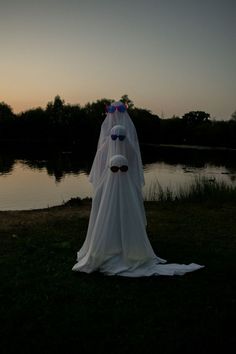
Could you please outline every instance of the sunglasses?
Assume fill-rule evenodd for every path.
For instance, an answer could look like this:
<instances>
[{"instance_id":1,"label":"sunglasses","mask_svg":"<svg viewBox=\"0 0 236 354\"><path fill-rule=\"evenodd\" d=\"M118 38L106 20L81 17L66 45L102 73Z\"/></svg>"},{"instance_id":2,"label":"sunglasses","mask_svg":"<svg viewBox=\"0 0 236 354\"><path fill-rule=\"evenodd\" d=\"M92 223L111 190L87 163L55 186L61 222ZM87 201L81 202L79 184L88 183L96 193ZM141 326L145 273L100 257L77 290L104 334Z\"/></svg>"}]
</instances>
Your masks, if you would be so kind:
<instances>
[{"instance_id":1,"label":"sunglasses","mask_svg":"<svg viewBox=\"0 0 236 354\"><path fill-rule=\"evenodd\" d=\"M128 170L128 166L126 165L124 165L119 167L117 166L111 166L110 169L112 172L118 172L120 170L122 172L127 172Z\"/></svg>"},{"instance_id":2,"label":"sunglasses","mask_svg":"<svg viewBox=\"0 0 236 354\"><path fill-rule=\"evenodd\" d=\"M111 106L106 106L106 112L109 113L113 113L117 110L118 112L122 113L126 111L126 109L125 105L114 106L110 105Z\"/></svg>"},{"instance_id":3,"label":"sunglasses","mask_svg":"<svg viewBox=\"0 0 236 354\"><path fill-rule=\"evenodd\" d=\"M118 137L120 141L123 141L125 139L125 135L120 135L112 134L111 137L112 140L116 140Z\"/></svg>"}]
</instances>

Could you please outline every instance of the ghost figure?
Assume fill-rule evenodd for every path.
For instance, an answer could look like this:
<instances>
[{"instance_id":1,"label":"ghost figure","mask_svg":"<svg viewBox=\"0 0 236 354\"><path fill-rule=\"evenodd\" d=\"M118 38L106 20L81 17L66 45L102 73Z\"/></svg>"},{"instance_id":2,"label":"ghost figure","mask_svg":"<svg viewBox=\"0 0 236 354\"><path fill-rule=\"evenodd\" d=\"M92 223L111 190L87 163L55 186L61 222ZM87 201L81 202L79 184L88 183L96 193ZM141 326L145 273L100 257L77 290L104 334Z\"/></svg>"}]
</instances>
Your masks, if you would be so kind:
<instances>
[{"instance_id":1,"label":"ghost figure","mask_svg":"<svg viewBox=\"0 0 236 354\"><path fill-rule=\"evenodd\" d=\"M107 173L107 169L109 165L111 157L115 155L120 154L124 156L128 159L129 163L129 175L134 185L133 187L134 191L136 185L137 197L139 198L140 208L142 209L143 219L146 226L147 222L143 202L142 189L144 182L143 168L141 168L139 163L137 154L126 133L126 128L121 125L115 125L111 130L108 138L104 142L101 147L97 150L91 170L89 176L89 180L93 185L95 190L96 189L103 175Z\"/></svg>"},{"instance_id":2,"label":"ghost figure","mask_svg":"<svg viewBox=\"0 0 236 354\"><path fill-rule=\"evenodd\" d=\"M148 239L143 221L139 198L136 191L136 187L131 178L128 161L123 155L116 155L111 158L106 171L96 188L86 237L84 244L77 254L77 263L73 266L72 270L90 273L94 271L99 271L109 275L117 275L131 277L136 277L156 275L179 275L196 270L203 266L192 263L188 265L172 264L164 264L166 261L156 256Z\"/></svg>"},{"instance_id":3,"label":"ghost figure","mask_svg":"<svg viewBox=\"0 0 236 354\"><path fill-rule=\"evenodd\" d=\"M144 176L142 167L139 163L137 154L132 143L131 143L125 127L121 125L116 125L111 128L109 135L97 151L95 156L91 170L89 176L89 180L93 185L95 189L106 170L105 167L109 165L110 158L115 155L120 154L124 156L128 159L129 163L129 172L134 183L136 184L137 188L142 188L144 184Z\"/></svg>"},{"instance_id":4,"label":"ghost figure","mask_svg":"<svg viewBox=\"0 0 236 354\"><path fill-rule=\"evenodd\" d=\"M133 147L136 152L138 160L139 169L141 170L143 168L140 150L136 129L127 111L126 106L122 102L118 101L113 103L107 107L107 115L101 126L100 136L99 137L97 149L99 149L110 135L111 128L116 125L121 125L125 127L126 131L126 135ZM144 185L144 178L142 182Z\"/></svg>"}]
</instances>

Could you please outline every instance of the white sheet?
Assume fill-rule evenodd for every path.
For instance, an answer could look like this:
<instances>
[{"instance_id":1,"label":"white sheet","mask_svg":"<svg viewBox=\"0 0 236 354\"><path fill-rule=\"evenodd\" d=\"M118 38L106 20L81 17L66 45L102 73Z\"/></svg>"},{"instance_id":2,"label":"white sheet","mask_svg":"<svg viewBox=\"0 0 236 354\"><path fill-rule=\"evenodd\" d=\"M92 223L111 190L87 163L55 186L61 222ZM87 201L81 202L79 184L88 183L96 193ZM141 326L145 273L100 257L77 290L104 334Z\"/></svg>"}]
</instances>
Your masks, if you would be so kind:
<instances>
[{"instance_id":1,"label":"white sheet","mask_svg":"<svg viewBox=\"0 0 236 354\"><path fill-rule=\"evenodd\" d=\"M108 167L96 188L86 238L82 247L77 254L77 262L72 269L74 271L80 271L90 273L97 270L109 275L116 275L132 277L136 277L156 275L181 275L202 268L202 266L194 263L188 265L182 264L162 264L167 261L158 257L153 250L146 233L145 223L143 221L143 213L137 186L132 180L130 170L126 172L112 172ZM128 160L123 155L115 155L110 160L109 167L126 165L129 166Z\"/></svg>"},{"instance_id":2,"label":"white sheet","mask_svg":"<svg viewBox=\"0 0 236 354\"><path fill-rule=\"evenodd\" d=\"M110 137L111 130L113 126L117 125L121 125L125 127L126 131L126 137L127 135L129 141L132 145L137 155L139 168L141 171L143 167L142 162L140 150L136 129L127 111L127 110L122 113L117 111L117 110L113 113L107 113L107 115L101 126L101 129L99 138L98 142L97 151L103 145L106 140L106 139ZM112 102L111 106L119 106L123 104L122 102L118 101L113 103ZM144 177L142 183L144 184Z\"/></svg>"}]
</instances>

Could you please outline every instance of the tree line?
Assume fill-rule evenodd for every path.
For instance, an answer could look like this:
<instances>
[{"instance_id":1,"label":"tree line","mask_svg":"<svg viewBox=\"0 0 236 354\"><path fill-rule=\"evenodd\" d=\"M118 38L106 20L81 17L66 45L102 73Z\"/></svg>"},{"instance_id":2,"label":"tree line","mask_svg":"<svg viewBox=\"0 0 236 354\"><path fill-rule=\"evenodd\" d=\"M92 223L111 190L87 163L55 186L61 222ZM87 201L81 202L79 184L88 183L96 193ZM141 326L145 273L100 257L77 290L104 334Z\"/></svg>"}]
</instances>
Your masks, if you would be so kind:
<instances>
[{"instance_id":1,"label":"tree line","mask_svg":"<svg viewBox=\"0 0 236 354\"><path fill-rule=\"evenodd\" d=\"M15 114L10 106L4 102L0 102L0 145L9 144L15 147L25 145L43 148L44 147L50 148L57 147L74 149L85 145L93 150L97 143L101 125L106 115L105 106L110 104L115 100L104 98L82 106L78 104L66 104L62 98L57 95L52 102L48 102L45 109L40 107L27 110L21 113ZM222 146L236 148L236 112L233 113L229 121L220 121L212 120L209 113L201 111L192 111L185 114L181 117L174 116L170 118L161 119L159 116L146 109L135 107L133 102L129 99L128 95L123 95L120 100L125 103L128 108L129 114L134 123L141 144L178 144L216 146Z\"/></svg>"}]
</instances>

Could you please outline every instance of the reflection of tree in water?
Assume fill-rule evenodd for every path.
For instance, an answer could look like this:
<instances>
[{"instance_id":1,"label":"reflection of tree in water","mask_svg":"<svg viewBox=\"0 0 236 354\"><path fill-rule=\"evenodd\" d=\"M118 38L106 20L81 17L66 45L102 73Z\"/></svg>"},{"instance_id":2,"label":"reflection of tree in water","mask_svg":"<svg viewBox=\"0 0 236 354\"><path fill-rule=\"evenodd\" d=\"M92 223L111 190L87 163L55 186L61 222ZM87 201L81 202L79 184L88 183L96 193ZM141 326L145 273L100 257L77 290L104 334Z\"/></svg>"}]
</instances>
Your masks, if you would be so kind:
<instances>
[{"instance_id":1,"label":"reflection of tree in water","mask_svg":"<svg viewBox=\"0 0 236 354\"><path fill-rule=\"evenodd\" d=\"M11 173L13 170L15 162L15 161L16 160L9 156L4 154L5 155L0 155L0 176L3 175L5 175Z\"/></svg>"},{"instance_id":2,"label":"reflection of tree in water","mask_svg":"<svg viewBox=\"0 0 236 354\"><path fill-rule=\"evenodd\" d=\"M223 166L227 168L231 173L236 174L236 152L228 150L210 150L187 148L177 148L169 146L161 147L163 146L157 146L155 147L146 145L142 145L141 150L144 164L145 163L164 162L173 165L181 164L186 166L190 168L203 168L206 164L215 166L219 167Z\"/></svg>"},{"instance_id":3,"label":"reflection of tree in water","mask_svg":"<svg viewBox=\"0 0 236 354\"><path fill-rule=\"evenodd\" d=\"M18 154L14 159L6 154L0 156L0 175L10 173L13 169L16 159L19 160L29 168L41 171L46 170L49 176L53 176L58 183L68 174L72 174L77 175L82 172L88 174L90 170L95 153L95 148L92 152L81 148L82 149L72 153L69 152L49 154L49 155L44 152L30 152ZM229 151L185 149L170 147L157 147L141 145L141 151L144 164L159 162L163 162L175 166L180 164L185 166L185 172L188 173L193 168L203 168L207 165L210 165L218 167L223 167L227 170L224 174L233 182L236 181L236 165L235 152Z\"/></svg>"},{"instance_id":4,"label":"reflection of tree in water","mask_svg":"<svg viewBox=\"0 0 236 354\"><path fill-rule=\"evenodd\" d=\"M77 154L69 153L62 153L57 155L48 157L48 158L43 160L37 159L38 160L32 159L24 159L24 163L28 166L33 169L37 169L39 170L46 169L49 176L54 176L56 181L56 182L60 182L67 174L73 174L77 175L82 172L84 172L88 174L91 166L92 161L91 157L81 153L81 155Z\"/></svg>"}]
</instances>

